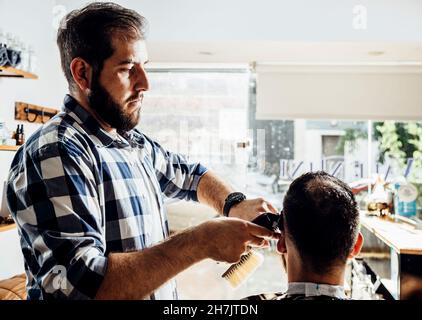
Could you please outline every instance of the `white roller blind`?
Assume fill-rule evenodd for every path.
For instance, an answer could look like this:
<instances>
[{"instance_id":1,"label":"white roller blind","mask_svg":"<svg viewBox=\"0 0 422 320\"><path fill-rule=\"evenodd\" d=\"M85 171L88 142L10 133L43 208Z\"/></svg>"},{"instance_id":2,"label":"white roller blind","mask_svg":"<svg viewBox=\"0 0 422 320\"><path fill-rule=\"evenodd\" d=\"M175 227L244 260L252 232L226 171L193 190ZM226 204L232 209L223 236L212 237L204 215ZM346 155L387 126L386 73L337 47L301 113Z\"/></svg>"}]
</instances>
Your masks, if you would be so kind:
<instances>
[{"instance_id":1,"label":"white roller blind","mask_svg":"<svg viewBox=\"0 0 422 320\"><path fill-rule=\"evenodd\" d=\"M318 119L338 119L407 120L422 120L422 66L269 66L257 66L257 119L293 119L297 118Z\"/></svg>"}]
</instances>

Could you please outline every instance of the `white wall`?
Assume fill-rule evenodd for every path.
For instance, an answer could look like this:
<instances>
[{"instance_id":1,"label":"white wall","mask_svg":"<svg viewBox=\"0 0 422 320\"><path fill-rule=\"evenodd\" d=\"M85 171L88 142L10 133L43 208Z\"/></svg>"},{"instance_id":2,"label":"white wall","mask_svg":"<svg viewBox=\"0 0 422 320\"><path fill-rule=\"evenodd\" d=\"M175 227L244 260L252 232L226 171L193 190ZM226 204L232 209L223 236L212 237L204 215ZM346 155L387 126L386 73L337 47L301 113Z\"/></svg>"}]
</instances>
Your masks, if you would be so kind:
<instances>
[{"instance_id":1,"label":"white wall","mask_svg":"<svg viewBox=\"0 0 422 320\"><path fill-rule=\"evenodd\" d=\"M215 0L211 1L185 0L121 0L116 2L135 9L148 18L150 22L150 41L193 41L256 40L301 41L422 41L422 22L420 18L422 10L422 2L418 0L404 0L400 1L390 0L277 0ZM367 30L354 30L353 25L353 8L357 5L364 5L367 9ZM56 4L63 4L71 9L89 1L71 0L57 0Z\"/></svg>"},{"instance_id":2,"label":"white wall","mask_svg":"<svg viewBox=\"0 0 422 320\"><path fill-rule=\"evenodd\" d=\"M0 118L4 120L10 130L14 130L17 124L14 120L14 101L22 101L44 106L59 108L66 90L64 78L61 73L58 54L54 41L55 31L52 26L52 9L54 1L50 0L36 1L12 1L0 0L0 28L5 32L10 32L17 36L24 42L33 46L38 58L38 80L34 80L7 78L0 78ZM0 233L0 279L9 277L23 272L23 262L16 229ZM3 191L3 182L6 178L14 152L0 151L0 195ZM38 125L24 123L25 131L27 137L37 129ZM1 212L5 216L8 212Z\"/></svg>"}]
</instances>

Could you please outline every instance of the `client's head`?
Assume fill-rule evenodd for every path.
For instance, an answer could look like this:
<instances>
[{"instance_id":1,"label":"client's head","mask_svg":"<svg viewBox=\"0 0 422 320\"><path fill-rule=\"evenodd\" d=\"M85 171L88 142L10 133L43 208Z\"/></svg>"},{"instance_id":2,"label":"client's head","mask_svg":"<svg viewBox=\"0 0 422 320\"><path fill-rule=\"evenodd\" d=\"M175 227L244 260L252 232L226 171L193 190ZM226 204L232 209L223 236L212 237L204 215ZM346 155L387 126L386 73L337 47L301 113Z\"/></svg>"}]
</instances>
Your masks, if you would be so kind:
<instances>
[{"instance_id":1,"label":"client's head","mask_svg":"<svg viewBox=\"0 0 422 320\"><path fill-rule=\"evenodd\" d=\"M281 226L284 235L278 243L278 251L284 254L287 261L287 269L289 282L314 282L334 284L342 281L347 259L357 255L362 247L363 239L359 231L359 211L352 191L344 182L324 172L313 172L304 174L292 182L284 199Z\"/></svg>"}]
</instances>

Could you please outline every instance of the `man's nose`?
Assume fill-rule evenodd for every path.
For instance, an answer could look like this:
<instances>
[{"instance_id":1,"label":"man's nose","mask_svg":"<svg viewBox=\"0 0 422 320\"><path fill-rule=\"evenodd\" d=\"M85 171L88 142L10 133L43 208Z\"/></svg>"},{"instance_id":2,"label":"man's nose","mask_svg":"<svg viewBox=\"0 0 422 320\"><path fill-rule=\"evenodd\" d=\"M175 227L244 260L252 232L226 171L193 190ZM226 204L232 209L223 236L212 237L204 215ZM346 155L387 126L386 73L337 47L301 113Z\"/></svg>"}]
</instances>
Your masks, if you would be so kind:
<instances>
[{"instance_id":1,"label":"man's nose","mask_svg":"<svg viewBox=\"0 0 422 320\"><path fill-rule=\"evenodd\" d=\"M135 91L148 91L149 89L149 83L147 73L143 66L137 66L136 69L135 85L134 86Z\"/></svg>"}]
</instances>

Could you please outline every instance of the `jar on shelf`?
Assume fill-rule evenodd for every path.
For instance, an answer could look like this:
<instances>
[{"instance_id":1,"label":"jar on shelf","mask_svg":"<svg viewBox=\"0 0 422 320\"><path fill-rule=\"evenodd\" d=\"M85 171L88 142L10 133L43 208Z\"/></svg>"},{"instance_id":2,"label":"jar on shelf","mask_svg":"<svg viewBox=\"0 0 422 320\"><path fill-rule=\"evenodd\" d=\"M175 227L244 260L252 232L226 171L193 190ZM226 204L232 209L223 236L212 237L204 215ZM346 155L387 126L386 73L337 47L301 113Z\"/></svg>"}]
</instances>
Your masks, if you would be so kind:
<instances>
[{"instance_id":1,"label":"jar on shelf","mask_svg":"<svg viewBox=\"0 0 422 320\"><path fill-rule=\"evenodd\" d=\"M0 145L5 145L7 140L8 138L9 140L9 134L10 136L9 130L8 130L4 121L0 121Z\"/></svg>"}]
</instances>

